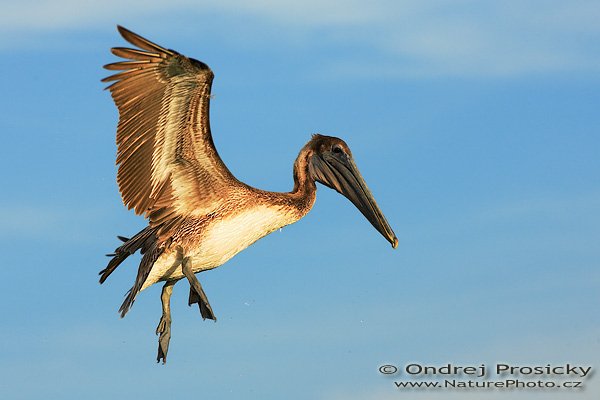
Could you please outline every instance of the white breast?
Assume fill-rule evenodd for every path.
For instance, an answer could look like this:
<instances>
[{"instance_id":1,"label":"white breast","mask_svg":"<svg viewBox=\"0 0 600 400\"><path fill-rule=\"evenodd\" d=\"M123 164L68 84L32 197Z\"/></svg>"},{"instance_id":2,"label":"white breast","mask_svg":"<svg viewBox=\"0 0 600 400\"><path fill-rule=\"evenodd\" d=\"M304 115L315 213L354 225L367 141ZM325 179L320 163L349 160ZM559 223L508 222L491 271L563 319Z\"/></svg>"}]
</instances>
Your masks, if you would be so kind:
<instances>
[{"instance_id":1,"label":"white breast","mask_svg":"<svg viewBox=\"0 0 600 400\"><path fill-rule=\"evenodd\" d=\"M191 258L193 272L198 272L218 267L223 264L235 255L259 239L276 230L297 220L294 216L284 212L279 208L264 206L259 206L252 209L242 211L229 217L217 220L210 224L202 234L203 239L198 248L190 254L184 254ZM160 257L156 262L143 286L142 290L158 281L170 279L178 279L183 277L180 267L177 262L175 253Z\"/></svg>"}]
</instances>

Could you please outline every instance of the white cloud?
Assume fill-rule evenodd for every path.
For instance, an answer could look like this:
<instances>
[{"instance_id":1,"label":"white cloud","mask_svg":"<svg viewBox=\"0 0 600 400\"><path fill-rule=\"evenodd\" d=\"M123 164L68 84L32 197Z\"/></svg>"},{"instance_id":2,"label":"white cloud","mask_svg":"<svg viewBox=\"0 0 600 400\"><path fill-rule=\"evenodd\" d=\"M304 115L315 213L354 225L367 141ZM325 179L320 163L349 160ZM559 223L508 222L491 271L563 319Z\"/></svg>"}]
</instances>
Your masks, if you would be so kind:
<instances>
[{"instance_id":1,"label":"white cloud","mask_svg":"<svg viewBox=\"0 0 600 400\"><path fill-rule=\"evenodd\" d=\"M343 60L329 65L330 73L343 75L378 74L397 76L511 76L527 74L598 71L600 67L600 51L597 45L600 34L600 4L596 1L520 1L486 2L470 0L378 1L307 0L303 2L263 0L249 2L240 0L206 1L174 0L169 2L147 1L105 1L47 0L6 4L0 17L1 47L7 47L18 38L40 36L45 33L71 29L98 29L104 25L133 18L157 18L184 11L199 21L214 15L244 19L246 26L240 41L252 40L252 25L259 31L277 32L277 40L304 38L307 42L319 36L320 41L331 45L358 46L377 57L373 60Z\"/></svg>"}]
</instances>

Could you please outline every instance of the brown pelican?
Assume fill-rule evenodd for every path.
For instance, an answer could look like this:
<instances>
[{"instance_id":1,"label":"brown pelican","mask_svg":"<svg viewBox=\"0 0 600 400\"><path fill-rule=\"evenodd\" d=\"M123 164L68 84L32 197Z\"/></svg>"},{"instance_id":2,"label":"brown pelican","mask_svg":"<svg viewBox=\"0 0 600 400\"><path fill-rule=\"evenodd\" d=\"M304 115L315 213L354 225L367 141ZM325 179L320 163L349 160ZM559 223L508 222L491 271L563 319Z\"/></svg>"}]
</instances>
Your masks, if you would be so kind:
<instances>
[{"instance_id":1,"label":"brown pelican","mask_svg":"<svg viewBox=\"0 0 600 400\"><path fill-rule=\"evenodd\" d=\"M171 332L170 299L174 284L185 277L190 283L189 305L198 304L202 318L216 320L206 295L195 274L221 266L233 256L264 236L303 217L312 208L316 195L316 182L326 185L347 197L395 248L398 240L376 203L354 162L349 147L339 138L315 134L301 150L293 166L294 186L292 192L282 193L259 190L237 180L221 160L213 143L209 122L209 108L213 73L206 64L160 46L120 26L119 33L137 49L114 47L111 53L126 60L105 65L105 69L121 71L106 78L102 82L114 82L108 88L119 111L117 135L117 180L124 204L149 220L148 226L131 238L119 237L124 243L116 249L107 267L100 272L100 284L129 256L140 249L142 256L136 279L119 310L122 318L128 312L139 292L158 282L165 282L162 291L162 316L156 330L159 340L157 361L166 361Z\"/></svg>"}]
</instances>

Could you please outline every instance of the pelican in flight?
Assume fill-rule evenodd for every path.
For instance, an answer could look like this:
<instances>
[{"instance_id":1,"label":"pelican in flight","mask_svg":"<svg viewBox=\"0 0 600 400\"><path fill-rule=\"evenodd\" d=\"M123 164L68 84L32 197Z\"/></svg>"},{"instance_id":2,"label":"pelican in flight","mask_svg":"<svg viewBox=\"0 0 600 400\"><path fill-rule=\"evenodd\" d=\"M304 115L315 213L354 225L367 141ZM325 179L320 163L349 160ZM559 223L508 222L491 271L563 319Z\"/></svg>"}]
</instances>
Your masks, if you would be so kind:
<instances>
[{"instance_id":1,"label":"pelican in flight","mask_svg":"<svg viewBox=\"0 0 600 400\"><path fill-rule=\"evenodd\" d=\"M118 25L119 34L136 48L114 47L111 53L126 60L104 65L105 69L119 71L102 82L114 82L108 87L119 112L117 135L117 180L123 203L148 219L148 226L130 238L118 236L124 243L114 251L106 268L100 271L100 283L104 282L125 259L139 250L142 255L136 279L119 310L122 318L130 310L139 292L158 282L164 282L161 295L162 315L156 331L159 338L157 361L166 361L171 333L170 299L174 285L185 277L190 284L189 305L198 304L202 318L216 320L215 315L204 291L195 274L218 267L259 239L278 229L297 221L307 214L316 200L316 181L333 189L349 199L395 249L399 241L375 201L353 160L351 151L345 142L339 138L315 134L300 151L293 165L294 186L291 192L280 193L256 189L236 179L221 159L214 145L209 124L209 109L213 73L207 64L160 46Z\"/></svg>"}]
</instances>

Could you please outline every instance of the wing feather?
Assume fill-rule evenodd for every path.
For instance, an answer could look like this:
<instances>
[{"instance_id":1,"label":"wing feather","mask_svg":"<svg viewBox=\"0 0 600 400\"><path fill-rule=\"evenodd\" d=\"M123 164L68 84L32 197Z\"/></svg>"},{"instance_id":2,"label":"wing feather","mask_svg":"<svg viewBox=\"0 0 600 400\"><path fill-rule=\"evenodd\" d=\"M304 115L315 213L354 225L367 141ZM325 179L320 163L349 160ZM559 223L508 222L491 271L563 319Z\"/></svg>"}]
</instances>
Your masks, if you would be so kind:
<instances>
[{"instance_id":1,"label":"wing feather","mask_svg":"<svg viewBox=\"0 0 600 400\"><path fill-rule=\"evenodd\" d=\"M141 69L146 68L153 67L152 61L148 60L142 61L130 61L113 63L105 65L104 68L110 70L128 70L133 68L137 68Z\"/></svg>"},{"instance_id":2,"label":"wing feather","mask_svg":"<svg viewBox=\"0 0 600 400\"><path fill-rule=\"evenodd\" d=\"M112 82L108 87L120 114L117 132L117 180L124 204L138 214L146 214L152 224L164 223L168 218L170 226L179 216L205 214L211 211L214 202L227 196L228 188L239 183L224 165L215 148L210 131L209 118L209 105L213 73L206 64L160 46L120 26L118 30L127 41L139 48L135 49L119 47L112 48L112 53L126 60L105 65L106 70L120 71L105 78L102 82Z\"/></svg>"},{"instance_id":3,"label":"wing feather","mask_svg":"<svg viewBox=\"0 0 600 400\"><path fill-rule=\"evenodd\" d=\"M160 52L154 52L144 51L135 49L116 47L111 49L111 52L118 57L135 60L146 60L159 62L162 57Z\"/></svg>"},{"instance_id":4,"label":"wing feather","mask_svg":"<svg viewBox=\"0 0 600 400\"><path fill-rule=\"evenodd\" d=\"M171 56L179 54L171 50L168 50L144 38L121 26L117 26L118 30L125 40L134 45L142 49L153 52L157 52L162 55Z\"/></svg>"}]
</instances>

